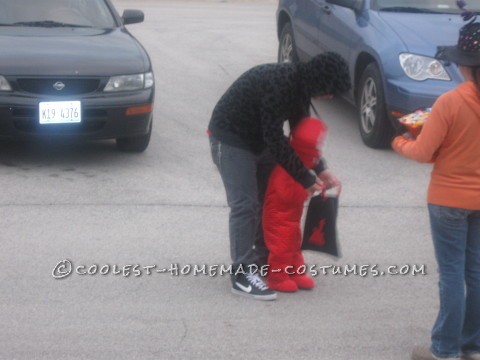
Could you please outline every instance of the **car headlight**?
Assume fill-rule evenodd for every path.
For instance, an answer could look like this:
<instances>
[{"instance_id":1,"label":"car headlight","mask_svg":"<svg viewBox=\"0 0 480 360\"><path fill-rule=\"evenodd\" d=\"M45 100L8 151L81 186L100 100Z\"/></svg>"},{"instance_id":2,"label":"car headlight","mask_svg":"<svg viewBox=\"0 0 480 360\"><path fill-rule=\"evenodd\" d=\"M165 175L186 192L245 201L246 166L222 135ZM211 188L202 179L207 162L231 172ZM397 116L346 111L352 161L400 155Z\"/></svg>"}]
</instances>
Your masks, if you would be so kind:
<instances>
[{"instance_id":1,"label":"car headlight","mask_svg":"<svg viewBox=\"0 0 480 360\"><path fill-rule=\"evenodd\" d=\"M5 77L0 75L0 91L11 91L12 89L9 83L6 79Z\"/></svg>"},{"instance_id":2,"label":"car headlight","mask_svg":"<svg viewBox=\"0 0 480 360\"><path fill-rule=\"evenodd\" d=\"M448 81L451 80L449 75L445 70L442 64L437 60L433 58L406 53L399 54L400 63L402 68L407 76L414 80L421 81L429 79L444 80Z\"/></svg>"},{"instance_id":3,"label":"car headlight","mask_svg":"<svg viewBox=\"0 0 480 360\"><path fill-rule=\"evenodd\" d=\"M111 77L108 82L104 89L105 93L106 92L129 91L150 88L154 85L154 80L153 73L149 72L150 73L129 75L117 76Z\"/></svg>"}]
</instances>

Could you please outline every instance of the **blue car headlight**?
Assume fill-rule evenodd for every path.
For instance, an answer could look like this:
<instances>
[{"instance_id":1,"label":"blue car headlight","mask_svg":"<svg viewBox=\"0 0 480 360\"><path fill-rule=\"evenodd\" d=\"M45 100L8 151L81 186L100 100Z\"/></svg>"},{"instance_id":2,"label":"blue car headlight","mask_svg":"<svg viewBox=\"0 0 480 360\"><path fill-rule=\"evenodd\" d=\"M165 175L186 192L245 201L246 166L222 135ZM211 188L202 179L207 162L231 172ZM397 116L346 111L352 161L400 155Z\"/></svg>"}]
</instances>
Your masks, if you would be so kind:
<instances>
[{"instance_id":1,"label":"blue car headlight","mask_svg":"<svg viewBox=\"0 0 480 360\"><path fill-rule=\"evenodd\" d=\"M139 90L153 87L154 81L153 73L149 72L150 73L141 74L114 76L110 78L104 89L104 92L111 92L128 91Z\"/></svg>"},{"instance_id":2,"label":"blue car headlight","mask_svg":"<svg viewBox=\"0 0 480 360\"><path fill-rule=\"evenodd\" d=\"M407 76L414 80L423 81L429 79L441 80L450 81L451 79L441 63L437 60L433 58L429 57L423 56L407 53L403 53L399 55L400 64L403 70Z\"/></svg>"},{"instance_id":3,"label":"blue car headlight","mask_svg":"<svg viewBox=\"0 0 480 360\"><path fill-rule=\"evenodd\" d=\"M5 77L0 75L0 91L12 91L12 89L9 83L6 79Z\"/></svg>"}]
</instances>

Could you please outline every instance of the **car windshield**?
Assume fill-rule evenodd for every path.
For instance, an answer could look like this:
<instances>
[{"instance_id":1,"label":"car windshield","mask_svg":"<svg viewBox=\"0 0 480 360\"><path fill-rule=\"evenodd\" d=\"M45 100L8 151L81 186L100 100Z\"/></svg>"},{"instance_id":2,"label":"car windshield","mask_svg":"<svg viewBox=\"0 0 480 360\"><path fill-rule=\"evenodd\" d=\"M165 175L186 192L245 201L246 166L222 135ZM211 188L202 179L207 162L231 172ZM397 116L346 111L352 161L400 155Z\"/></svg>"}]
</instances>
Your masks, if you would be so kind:
<instances>
[{"instance_id":1,"label":"car windshield","mask_svg":"<svg viewBox=\"0 0 480 360\"><path fill-rule=\"evenodd\" d=\"M438 13L459 14L463 12L458 7L455 0L372 0L371 7L374 10L397 12L420 13ZM480 0L467 0L466 10L477 13L480 13Z\"/></svg>"},{"instance_id":2,"label":"car windshield","mask_svg":"<svg viewBox=\"0 0 480 360\"><path fill-rule=\"evenodd\" d=\"M20 26L43 27L81 27L112 28L116 26L114 18L109 8L104 0L0 0L0 26Z\"/></svg>"}]
</instances>

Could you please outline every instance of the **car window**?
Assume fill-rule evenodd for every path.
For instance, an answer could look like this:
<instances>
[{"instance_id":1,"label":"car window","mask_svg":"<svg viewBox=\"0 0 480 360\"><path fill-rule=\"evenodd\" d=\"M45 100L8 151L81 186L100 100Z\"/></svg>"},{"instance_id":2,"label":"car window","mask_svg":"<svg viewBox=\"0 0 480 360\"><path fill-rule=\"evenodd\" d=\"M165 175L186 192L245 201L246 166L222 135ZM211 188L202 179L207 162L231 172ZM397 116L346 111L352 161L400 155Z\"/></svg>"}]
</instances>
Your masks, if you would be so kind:
<instances>
[{"instance_id":1,"label":"car window","mask_svg":"<svg viewBox=\"0 0 480 360\"><path fill-rule=\"evenodd\" d=\"M424 11L431 12L459 14L463 11L458 8L455 0L373 0L371 4L372 9L379 10L405 12L422 12ZM476 12L480 10L480 0L468 0L466 8L470 11Z\"/></svg>"},{"instance_id":2,"label":"car window","mask_svg":"<svg viewBox=\"0 0 480 360\"><path fill-rule=\"evenodd\" d=\"M0 25L13 24L20 26L51 26L58 24L68 24L76 26L82 26L104 28L111 28L116 26L115 20L109 8L104 0L4 0L0 0Z\"/></svg>"}]
</instances>

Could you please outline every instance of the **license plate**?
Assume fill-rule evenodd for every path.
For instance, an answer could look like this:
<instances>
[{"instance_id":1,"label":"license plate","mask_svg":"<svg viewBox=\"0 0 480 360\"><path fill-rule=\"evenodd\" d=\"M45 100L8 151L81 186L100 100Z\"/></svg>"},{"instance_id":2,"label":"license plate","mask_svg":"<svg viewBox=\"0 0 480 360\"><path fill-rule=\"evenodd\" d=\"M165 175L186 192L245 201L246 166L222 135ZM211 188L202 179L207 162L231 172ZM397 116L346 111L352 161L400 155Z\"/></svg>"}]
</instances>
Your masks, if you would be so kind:
<instances>
[{"instance_id":1,"label":"license plate","mask_svg":"<svg viewBox=\"0 0 480 360\"><path fill-rule=\"evenodd\" d=\"M39 102L39 124L50 124L73 123L81 123L81 101L57 101L55 102Z\"/></svg>"}]
</instances>

